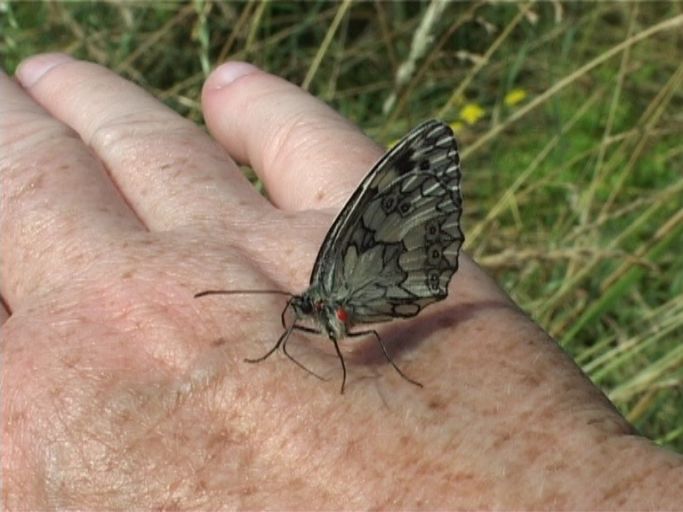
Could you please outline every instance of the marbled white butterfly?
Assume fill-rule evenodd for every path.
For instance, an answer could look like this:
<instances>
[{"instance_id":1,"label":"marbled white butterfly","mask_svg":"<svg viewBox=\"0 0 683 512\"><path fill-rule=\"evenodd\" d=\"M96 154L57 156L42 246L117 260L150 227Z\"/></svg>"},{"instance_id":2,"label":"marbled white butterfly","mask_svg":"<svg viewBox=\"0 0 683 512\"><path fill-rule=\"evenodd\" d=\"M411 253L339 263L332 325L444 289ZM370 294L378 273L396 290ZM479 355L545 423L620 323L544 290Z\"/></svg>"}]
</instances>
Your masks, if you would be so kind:
<instances>
[{"instance_id":1,"label":"marbled white butterfly","mask_svg":"<svg viewBox=\"0 0 683 512\"><path fill-rule=\"evenodd\" d=\"M272 348L261 357L244 361L257 362L265 360L281 346L285 354L298 365L309 371L287 352L286 345L291 333L295 330L327 335L334 345L343 373L341 388L343 394L346 378L346 366L338 342L345 337L372 335L376 338L386 359L404 379L421 387L420 383L407 377L393 361L379 335L374 329L351 331L350 327L415 316L426 306L447 297L449 281L458 268L459 251L464 239L460 226L462 203L460 188L460 165L456 142L449 126L436 120L430 120L413 129L374 165L335 220L321 247L311 275L309 288L299 296L278 290L208 290L195 295L254 293L278 293L290 296L282 315L283 333ZM284 316L291 307L296 318L288 327ZM302 325L299 321L308 321L313 327Z\"/></svg>"}]
</instances>

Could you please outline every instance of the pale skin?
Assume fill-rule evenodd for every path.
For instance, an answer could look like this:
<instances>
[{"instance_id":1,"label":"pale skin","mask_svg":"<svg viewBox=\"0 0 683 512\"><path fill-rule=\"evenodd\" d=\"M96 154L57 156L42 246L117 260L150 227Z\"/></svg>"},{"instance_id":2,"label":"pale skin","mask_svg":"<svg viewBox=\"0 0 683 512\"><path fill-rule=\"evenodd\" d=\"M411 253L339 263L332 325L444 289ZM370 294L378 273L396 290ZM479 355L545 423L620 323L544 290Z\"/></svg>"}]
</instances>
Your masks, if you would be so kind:
<instances>
[{"instance_id":1,"label":"pale skin","mask_svg":"<svg viewBox=\"0 0 683 512\"><path fill-rule=\"evenodd\" d=\"M638 435L550 337L529 320L465 253L446 301L427 308L418 318L381 325L379 331L400 369L425 385L422 389L403 380L384 359L373 338L342 340L349 373L344 396L339 394L340 370L330 341L295 332L289 349L329 381L321 381L301 370L279 352L255 366L242 360L264 354L281 334L282 295L192 297L208 288L276 288L300 293L305 287L320 243L335 214L382 151L356 128L308 94L281 79L240 62L220 66L205 83L201 101L210 136L132 84L102 67L53 54L33 57L20 66L15 79L0 75L0 143L2 260L0 289L5 306L2 333L2 509L100 508L413 509L499 508L510 509L683 509L683 459ZM236 162L250 164L267 186L270 201L259 195L242 176Z\"/></svg>"}]
</instances>

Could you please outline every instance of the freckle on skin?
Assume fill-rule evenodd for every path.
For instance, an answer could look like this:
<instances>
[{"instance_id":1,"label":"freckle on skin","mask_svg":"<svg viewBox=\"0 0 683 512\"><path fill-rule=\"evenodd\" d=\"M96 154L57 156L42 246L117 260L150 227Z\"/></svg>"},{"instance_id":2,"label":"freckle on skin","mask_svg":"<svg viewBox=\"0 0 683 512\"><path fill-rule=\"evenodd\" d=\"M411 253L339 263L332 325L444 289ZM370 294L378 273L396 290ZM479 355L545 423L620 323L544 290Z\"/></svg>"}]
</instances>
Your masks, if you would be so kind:
<instances>
[{"instance_id":1,"label":"freckle on skin","mask_svg":"<svg viewBox=\"0 0 683 512\"><path fill-rule=\"evenodd\" d=\"M41 173L36 176L36 178L31 181L28 188L34 190L38 190L42 188L44 179L44 174ZM65 167L67 166L63 166L61 167Z\"/></svg>"},{"instance_id":2,"label":"freckle on skin","mask_svg":"<svg viewBox=\"0 0 683 512\"><path fill-rule=\"evenodd\" d=\"M318 190L316 193L315 197L316 201L321 202L322 202L325 197L325 192L322 190Z\"/></svg>"},{"instance_id":3,"label":"freckle on skin","mask_svg":"<svg viewBox=\"0 0 683 512\"><path fill-rule=\"evenodd\" d=\"M445 404L440 399L436 398L433 399L428 402L428 407L433 410L439 410L444 409Z\"/></svg>"}]
</instances>

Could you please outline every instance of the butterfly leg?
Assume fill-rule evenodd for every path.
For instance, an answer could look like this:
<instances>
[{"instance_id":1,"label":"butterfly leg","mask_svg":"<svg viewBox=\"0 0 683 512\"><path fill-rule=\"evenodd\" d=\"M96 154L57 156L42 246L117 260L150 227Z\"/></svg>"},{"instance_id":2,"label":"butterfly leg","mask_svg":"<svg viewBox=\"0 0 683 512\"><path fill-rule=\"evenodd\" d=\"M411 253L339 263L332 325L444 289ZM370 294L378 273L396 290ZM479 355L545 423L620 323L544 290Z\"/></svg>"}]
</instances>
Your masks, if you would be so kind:
<instances>
[{"instance_id":1,"label":"butterfly leg","mask_svg":"<svg viewBox=\"0 0 683 512\"><path fill-rule=\"evenodd\" d=\"M343 394L344 392L346 377L347 374L345 362L336 339L330 336L330 338L334 345L336 352L341 363L343 374L342 382L341 387L340 394Z\"/></svg>"},{"instance_id":2,"label":"butterfly leg","mask_svg":"<svg viewBox=\"0 0 683 512\"><path fill-rule=\"evenodd\" d=\"M262 356L258 358L245 358L244 361L250 363L255 363L262 362L275 352L281 345L285 346L289 337L295 326L293 325L286 329L280 337L276 343L267 353Z\"/></svg>"},{"instance_id":3,"label":"butterfly leg","mask_svg":"<svg viewBox=\"0 0 683 512\"><path fill-rule=\"evenodd\" d=\"M287 329L285 318L286 313L288 309L289 309L291 305L292 299L289 299L286 305L281 314L281 321L283 328Z\"/></svg>"},{"instance_id":4,"label":"butterfly leg","mask_svg":"<svg viewBox=\"0 0 683 512\"><path fill-rule=\"evenodd\" d=\"M417 381L410 378L397 366L389 355L387 350L378 333L374 330L366 330L368 331L353 332L349 332L346 334L350 337L357 337L364 336L370 334L374 335L376 338L386 359L403 379L417 386L422 388L423 384Z\"/></svg>"},{"instance_id":5,"label":"butterfly leg","mask_svg":"<svg viewBox=\"0 0 683 512\"><path fill-rule=\"evenodd\" d=\"M290 355L286 348L286 339L282 345L283 351L288 358L298 366L307 372L320 380L325 381L329 380L317 374L308 368L300 362ZM301 326L296 324L292 326L294 329L306 332L320 334L322 333L318 330L304 326Z\"/></svg>"},{"instance_id":6,"label":"butterfly leg","mask_svg":"<svg viewBox=\"0 0 683 512\"><path fill-rule=\"evenodd\" d=\"M293 357L287 350L286 345L291 333L294 329L310 332L319 333L319 331L294 324L285 331L278 340L276 344L265 354L258 358L245 358L244 361L250 363L256 363L264 361L266 359L271 355L281 346L285 355L294 363L307 372L321 380L327 380L307 368Z\"/></svg>"}]
</instances>

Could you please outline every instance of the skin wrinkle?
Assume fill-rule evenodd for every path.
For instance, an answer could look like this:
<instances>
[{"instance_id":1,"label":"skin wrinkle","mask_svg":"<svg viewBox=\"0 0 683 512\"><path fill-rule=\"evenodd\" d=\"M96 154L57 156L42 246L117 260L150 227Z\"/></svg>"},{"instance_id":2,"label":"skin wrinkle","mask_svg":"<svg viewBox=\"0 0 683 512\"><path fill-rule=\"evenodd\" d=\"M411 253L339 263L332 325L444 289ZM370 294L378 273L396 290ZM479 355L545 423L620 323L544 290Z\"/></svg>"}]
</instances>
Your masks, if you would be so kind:
<instances>
[{"instance_id":1,"label":"skin wrinkle","mask_svg":"<svg viewBox=\"0 0 683 512\"><path fill-rule=\"evenodd\" d=\"M321 146L321 152L325 153L324 148L335 141L335 135L328 127L329 119L311 118L306 113L286 119L276 132L263 157L259 157L262 161L262 169L276 168L283 169L285 173L273 178L282 181L287 182L287 172L297 172L295 161L289 161L290 157L304 152L312 146ZM333 188L327 198L333 197L332 204L342 205L348 197L347 187L337 189ZM349 187L355 187L366 172L371 168L369 164L362 175L348 177ZM339 154L339 159L349 158L349 152L355 152L354 145L349 145L343 154ZM324 133L330 132L329 141L320 143L320 132ZM313 207L319 208L325 205L321 202L326 196L317 196L318 201ZM353 135L357 135L358 131L344 123L342 128L349 129ZM319 163L329 165L330 160L334 162L335 158L329 156ZM370 165L382 152L377 152L368 161ZM318 176L325 173L320 173L311 177L312 180L319 180ZM324 183L319 189L331 190ZM335 128L339 128L337 119L335 117ZM274 196L275 204L281 206ZM250 152L250 160L254 161L253 156ZM260 154L262 148L256 148Z\"/></svg>"},{"instance_id":2,"label":"skin wrinkle","mask_svg":"<svg viewBox=\"0 0 683 512\"><path fill-rule=\"evenodd\" d=\"M287 160L287 157L309 147L316 137L316 133L320 126L313 126L305 112L288 119L284 126L279 126L275 134L271 139L271 144L267 149L263 157L263 168L281 169L295 171ZM253 156L249 161L254 161Z\"/></svg>"},{"instance_id":3,"label":"skin wrinkle","mask_svg":"<svg viewBox=\"0 0 683 512\"><path fill-rule=\"evenodd\" d=\"M35 116L34 112L18 111L17 115L22 119L21 130L2 130L0 141L14 157L11 162L22 161L25 157L41 155L40 151L48 151L56 146L56 141L63 143L81 142L80 136L71 128L60 124L55 124L44 118ZM33 169L41 169L35 160L29 159ZM0 158L0 162L11 161L7 158ZM12 179L17 179L18 175L13 175ZM3 180L7 175L3 171Z\"/></svg>"}]
</instances>

